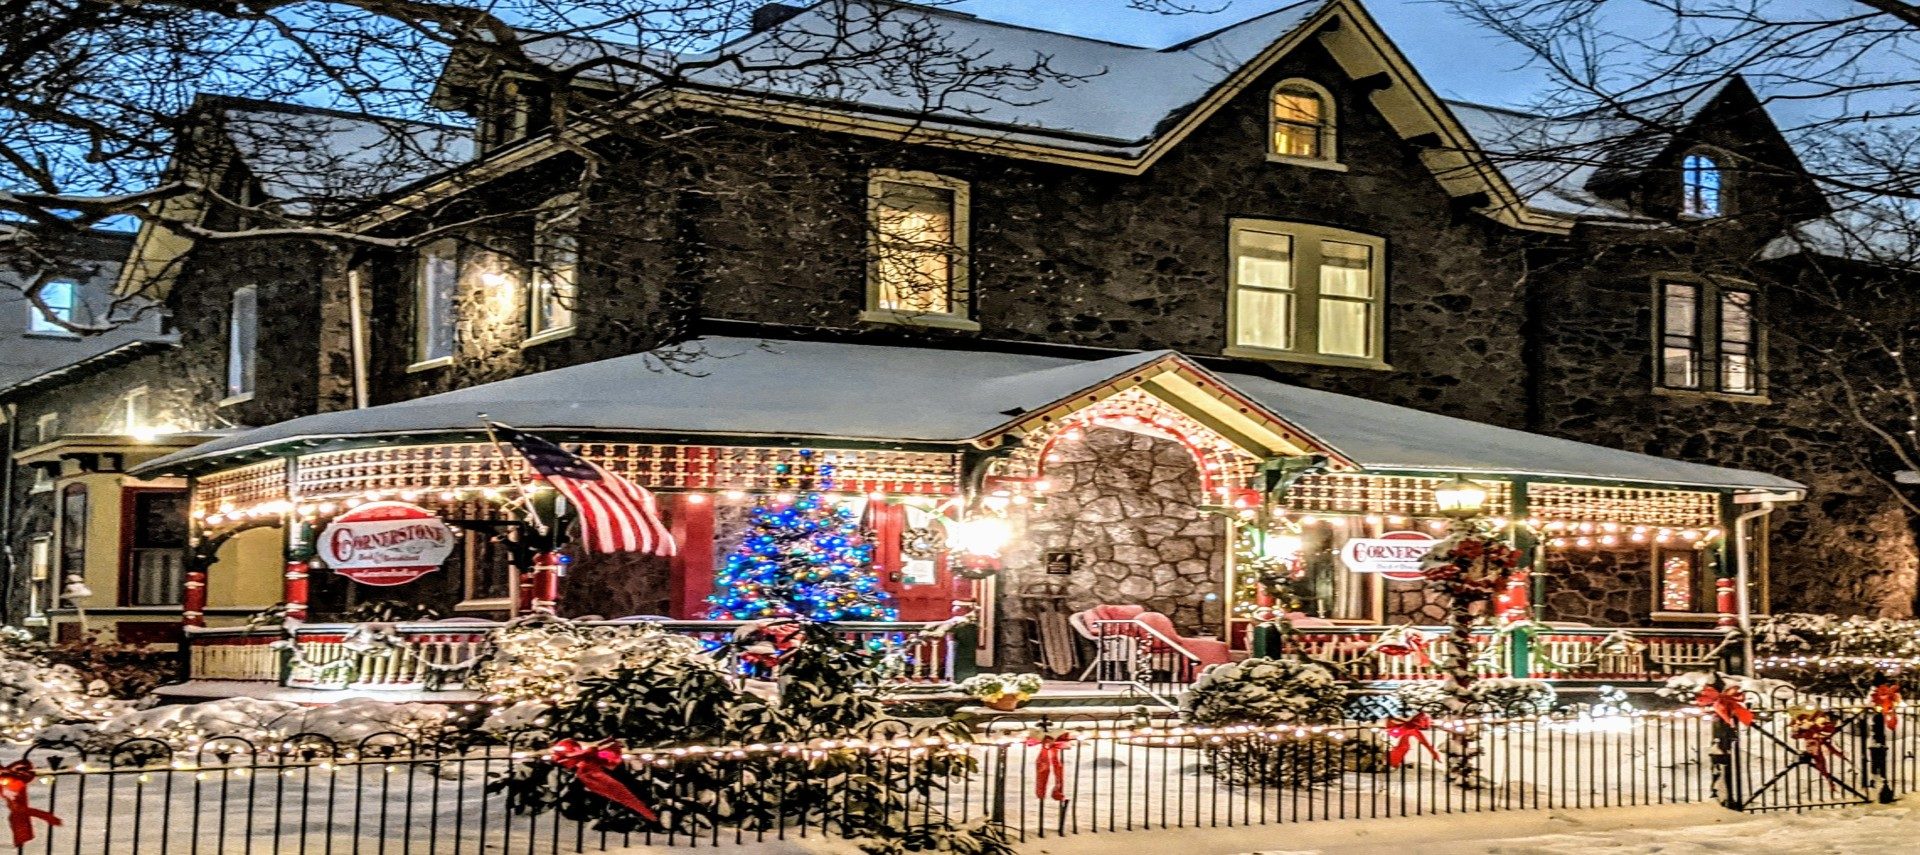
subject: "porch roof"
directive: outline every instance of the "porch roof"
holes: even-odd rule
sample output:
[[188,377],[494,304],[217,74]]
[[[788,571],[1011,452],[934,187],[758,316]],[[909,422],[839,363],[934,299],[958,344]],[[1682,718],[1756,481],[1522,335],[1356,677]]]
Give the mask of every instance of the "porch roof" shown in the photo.
[[1172,350],[1125,353],[1098,358],[709,336],[672,347],[534,374],[367,409],[318,414],[222,437],[140,466],[136,475],[174,474],[205,470],[278,450],[340,439],[377,440],[412,435],[478,434],[484,416],[525,429],[586,433],[624,432],[702,437],[821,439],[957,445],[993,437],[1032,413],[1168,360],[1217,379],[1268,414],[1364,469],[1525,474],[1723,489],[1797,491],[1801,484],[1763,473],[1687,463],[1481,424],[1349,396],[1297,387],[1248,374],[1208,372]]

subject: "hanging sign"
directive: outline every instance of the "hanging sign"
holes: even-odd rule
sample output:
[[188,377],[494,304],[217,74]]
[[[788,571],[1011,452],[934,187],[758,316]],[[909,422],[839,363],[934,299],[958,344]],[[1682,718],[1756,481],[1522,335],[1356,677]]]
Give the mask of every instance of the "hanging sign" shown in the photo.
[[383,501],[363,504],[335,518],[320,536],[316,545],[319,557],[332,571],[367,586],[393,586],[407,583],[439,568],[453,551],[455,541],[452,530],[433,513],[414,505],[401,502]]
[[1386,532],[1377,538],[1354,538],[1347,541],[1341,550],[1341,559],[1351,571],[1363,573],[1378,573],[1388,579],[1402,581],[1422,581],[1421,563],[1438,539],[1428,534],[1415,531]]

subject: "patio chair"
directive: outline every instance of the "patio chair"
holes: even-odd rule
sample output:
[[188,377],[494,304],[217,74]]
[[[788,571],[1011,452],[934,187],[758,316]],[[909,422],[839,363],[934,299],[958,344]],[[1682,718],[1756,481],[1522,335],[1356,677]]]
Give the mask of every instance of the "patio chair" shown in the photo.
[[[1222,640],[1180,636],[1167,615],[1146,610],[1143,606],[1106,604],[1071,614],[1068,621],[1076,633],[1095,644],[1095,654],[1088,668],[1078,678],[1084,682],[1092,674],[1129,673],[1142,652],[1153,654],[1176,653],[1189,663],[1183,670],[1192,672],[1172,675],[1176,680],[1190,680],[1207,666],[1234,661],[1228,644]],[[1132,626],[1108,631],[1103,644],[1099,623],[1120,621],[1131,622]]]

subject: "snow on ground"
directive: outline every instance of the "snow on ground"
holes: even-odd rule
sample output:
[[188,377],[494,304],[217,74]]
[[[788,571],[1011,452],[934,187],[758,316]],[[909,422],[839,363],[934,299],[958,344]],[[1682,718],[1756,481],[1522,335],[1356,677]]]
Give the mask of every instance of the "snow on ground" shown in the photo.
[[1245,828],[1142,832],[1125,835],[1084,835],[1027,844],[1021,852],[1042,855],[1094,855],[1122,850],[1138,852],[1178,852],[1182,855],[1514,855],[1724,855],[1889,855],[1912,852],[1920,835],[1920,798],[1893,805],[1800,813],[1742,814],[1709,804],[1384,819]]

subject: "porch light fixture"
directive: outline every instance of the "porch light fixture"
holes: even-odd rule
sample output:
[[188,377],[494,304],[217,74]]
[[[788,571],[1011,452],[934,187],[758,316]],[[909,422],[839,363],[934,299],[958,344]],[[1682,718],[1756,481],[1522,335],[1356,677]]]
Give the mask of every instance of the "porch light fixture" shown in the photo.
[[947,523],[947,544],[951,550],[960,553],[988,557],[998,557],[1000,553],[1011,541],[1011,527],[1005,519],[988,516],[977,516],[973,518]]
[[1484,511],[1489,490],[1483,485],[1457,474],[1453,480],[1434,489],[1433,494],[1437,511],[1440,515],[1455,519],[1469,519],[1481,515]]

